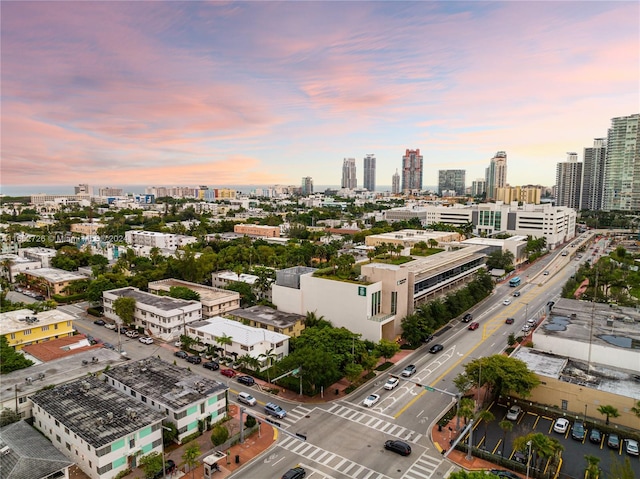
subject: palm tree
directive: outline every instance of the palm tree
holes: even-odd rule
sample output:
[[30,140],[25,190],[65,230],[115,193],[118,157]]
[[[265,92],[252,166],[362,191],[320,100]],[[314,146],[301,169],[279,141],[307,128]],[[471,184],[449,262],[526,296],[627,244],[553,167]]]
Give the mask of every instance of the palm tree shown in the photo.
[[609,421],[610,417],[616,418],[620,416],[620,414],[616,408],[610,405],[603,405],[599,407],[598,407],[597,411],[601,414],[606,416],[606,425],[609,425]]
[[640,418],[640,401],[637,401],[635,405],[631,408],[631,412],[635,414],[636,416],[636,417]]
[[464,418],[466,425],[469,419],[473,418],[474,414],[474,403],[472,399],[468,398],[461,398],[458,413],[460,417]]
[[191,475],[192,479],[194,478],[195,471],[195,467],[198,463],[198,458],[201,454],[200,445],[195,441],[193,441],[187,445],[183,454],[182,458],[187,465],[191,471]]
[[600,458],[596,456],[588,455],[583,456],[587,460],[586,476],[584,476],[588,479],[593,479],[598,477],[600,472],[599,464]]
[[227,336],[224,332],[223,335],[219,337],[216,337],[215,341],[219,344],[224,346],[224,351],[226,357],[227,355],[226,345],[230,345],[233,343],[232,338],[231,336]]
[[274,361],[277,357],[278,356],[274,353],[274,349],[273,348],[268,350],[264,353],[261,353],[258,357],[259,359],[263,359],[266,361],[267,369],[267,375],[268,381],[270,384],[270,377],[269,370]]
[[485,428],[485,446],[486,444],[486,440],[488,427],[488,423],[494,420],[495,418],[494,414],[490,411],[487,409],[483,409],[478,415],[478,419],[482,420],[484,422]]
[[503,457],[505,452],[504,449],[506,442],[506,435],[513,430],[514,425],[512,421],[506,420],[504,420],[499,422],[498,426],[502,429],[503,433],[502,446]]

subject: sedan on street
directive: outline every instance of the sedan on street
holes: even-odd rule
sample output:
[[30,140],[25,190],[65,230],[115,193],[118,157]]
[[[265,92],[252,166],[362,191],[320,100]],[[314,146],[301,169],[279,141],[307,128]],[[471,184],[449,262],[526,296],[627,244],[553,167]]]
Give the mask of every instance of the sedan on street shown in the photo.
[[384,389],[389,390],[391,390],[398,386],[399,382],[398,378],[392,377],[388,379],[384,386]]
[[505,299],[502,304],[506,306],[511,304],[511,300],[509,299]]
[[174,354],[175,357],[178,357],[184,359],[188,357],[190,355],[184,351],[176,351]]
[[410,445],[402,441],[396,440],[389,440],[385,442],[384,447],[386,449],[404,456],[407,456],[411,454],[411,449]]
[[143,343],[148,345],[153,344],[154,340],[152,338],[148,337],[141,337],[140,339],[139,337],[139,342]]
[[255,383],[255,381],[253,377],[249,376],[239,376],[237,379],[237,381],[247,386],[253,386]]
[[368,396],[367,396],[363,402],[364,407],[371,407],[376,404],[379,400],[380,399],[380,395],[376,394],[372,394]]
[[479,323],[477,322],[473,322],[469,324],[468,329],[469,330],[474,330],[478,329],[479,325]]
[[104,320],[98,319],[93,322],[95,325],[104,326],[106,324]]
[[209,361],[202,364],[204,368],[211,370],[217,370],[219,369],[219,365],[217,362],[213,361]]
[[194,364],[201,364],[202,362],[202,358],[199,356],[188,356],[186,359],[187,362]]
[[415,365],[411,364],[406,367],[405,368],[402,372],[402,376],[407,377],[409,377],[415,373],[417,369]]
[[438,353],[444,349],[443,345],[439,344],[436,344],[430,348],[429,352],[432,354]]
[[232,378],[236,376],[236,372],[234,370],[230,369],[224,369],[219,372],[222,374],[222,375],[227,377]]
[[506,317],[505,323],[508,324],[513,324],[515,320],[513,317],[508,317],[507,319]]

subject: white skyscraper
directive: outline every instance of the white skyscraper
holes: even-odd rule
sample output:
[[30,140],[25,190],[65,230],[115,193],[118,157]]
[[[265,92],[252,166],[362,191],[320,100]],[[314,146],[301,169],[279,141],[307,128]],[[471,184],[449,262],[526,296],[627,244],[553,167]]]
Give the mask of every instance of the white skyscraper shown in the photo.
[[356,189],[357,187],[356,167],[355,158],[344,158],[343,162],[342,173],[342,178],[341,187],[349,189]]
[[364,172],[363,187],[369,191],[374,192],[376,187],[376,157],[372,154],[367,154],[364,158]]

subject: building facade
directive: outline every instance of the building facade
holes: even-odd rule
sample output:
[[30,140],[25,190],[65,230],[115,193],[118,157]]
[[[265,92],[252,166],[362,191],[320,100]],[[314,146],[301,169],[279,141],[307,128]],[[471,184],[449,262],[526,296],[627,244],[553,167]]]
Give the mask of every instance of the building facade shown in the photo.
[[341,187],[348,189],[356,189],[357,187],[356,165],[355,158],[344,158],[343,162],[342,171],[342,176]]
[[376,159],[375,155],[371,154],[367,154],[364,158],[363,171],[364,169],[363,187],[371,192],[375,192],[376,186]]
[[458,169],[453,170],[439,170],[438,175],[438,195],[443,196],[444,192],[451,191],[455,192],[456,196],[464,196],[466,187],[465,183],[466,171]]
[[301,189],[301,195],[304,196],[308,196],[313,194],[314,193],[313,186],[313,181],[312,177],[304,177],[302,178]]
[[507,168],[507,154],[503,151],[498,151],[490,161],[489,167],[485,170],[486,194],[486,199],[495,199],[496,189],[506,186]]
[[197,242],[197,238],[192,236],[180,235],[168,233],[134,230],[125,231],[125,240],[127,244],[134,246],[145,246],[153,248],[154,247],[161,249],[174,250],[180,247]]
[[286,335],[289,337],[298,337],[305,328],[305,316],[277,310],[267,306],[260,305],[256,305],[251,307],[242,309],[237,309],[226,314],[225,316],[249,326]]
[[227,290],[189,282],[171,278],[148,283],[148,289],[150,293],[159,294],[162,292],[168,293],[172,287],[185,287],[199,294],[202,307],[202,317],[207,318],[219,315],[240,308],[240,294],[234,291]]
[[31,309],[21,309],[2,313],[0,315],[0,333],[7,338],[9,346],[18,350],[23,348],[28,345],[47,341],[54,339],[71,336],[74,334],[73,323],[74,317],[64,311],[56,309],[41,312],[36,314]]
[[582,163],[577,161],[577,153],[573,152],[568,152],[566,162],[557,164],[556,183],[556,193],[555,202],[556,206],[564,206],[578,210],[580,207],[582,171]]
[[413,150],[407,149],[404,156],[402,158],[402,180],[401,191],[405,193],[417,191],[422,191],[423,187],[423,157],[420,153],[420,149]]
[[234,227],[234,233],[255,237],[270,238],[274,238],[280,237],[280,228],[277,226],[260,225],[250,224],[235,224]]
[[484,178],[478,178],[472,182],[471,191],[471,195],[474,196],[478,196],[480,197],[486,194],[486,179]]
[[584,154],[581,183],[582,187],[580,209],[593,210],[601,210],[603,206],[603,196],[604,176],[607,146],[606,138],[596,138],[592,147],[584,149]]
[[640,127],[640,114],[635,114],[630,116],[613,118],[611,127],[608,132],[606,158],[604,176],[604,205],[603,209],[608,211],[617,210],[636,211],[640,210],[640,136],[638,131]]
[[400,183],[400,174],[399,176],[397,169],[396,171],[392,176],[392,194],[396,195],[400,193],[401,192]]

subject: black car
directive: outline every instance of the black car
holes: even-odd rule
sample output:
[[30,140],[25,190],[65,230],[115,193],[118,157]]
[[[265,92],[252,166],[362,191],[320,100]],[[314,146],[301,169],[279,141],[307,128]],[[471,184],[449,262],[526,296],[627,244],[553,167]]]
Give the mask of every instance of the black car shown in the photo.
[[462,319],[462,322],[470,322],[473,318],[472,314],[468,313],[464,315]]
[[287,471],[282,477],[282,479],[301,479],[305,477],[306,475],[306,470],[301,467],[296,467]]
[[194,364],[200,364],[202,361],[201,357],[197,356],[187,356],[186,359],[187,362]]
[[410,445],[402,441],[396,440],[389,440],[384,443],[384,448],[386,449],[404,456],[407,456],[411,454],[411,449]]
[[571,434],[572,438],[576,440],[583,441],[585,437],[585,431],[584,424],[581,422],[576,421],[573,425],[571,430]]
[[176,351],[174,354],[174,356],[185,359],[186,358],[188,358],[189,354],[184,351]]
[[93,322],[95,325],[104,326],[106,324],[104,320],[98,319]]
[[488,472],[493,475],[497,476],[501,478],[512,479],[520,479],[520,477],[516,474],[512,472],[507,470],[492,469]]
[[255,381],[253,377],[249,376],[239,376],[237,379],[237,381],[247,386],[253,386],[255,383]]
[[424,343],[427,343],[433,340],[434,339],[434,335],[433,334],[429,334],[424,340]]
[[44,301],[45,299],[46,298],[42,295],[37,295],[33,298],[36,299],[38,301]]
[[[168,459],[165,464],[165,469],[164,473],[167,475],[170,475],[174,473],[176,468],[176,464],[175,463],[172,459]],[[163,471],[161,470],[155,474],[154,479],[159,479],[164,477]]]
[[600,444],[602,441],[602,432],[595,428],[590,431],[589,437],[589,441],[596,444]]
[[618,435],[613,433],[612,433],[608,435],[607,446],[612,449],[619,449],[620,445],[620,440]]
[[429,350],[430,353],[434,354],[443,350],[444,349],[443,345],[439,344],[434,344]]
[[125,327],[120,327],[119,330],[120,334],[127,334],[125,333],[129,330]]
[[217,362],[213,361],[210,361],[203,363],[203,367],[207,369],[214,370],[218,370],[220,366],[219,365]]

